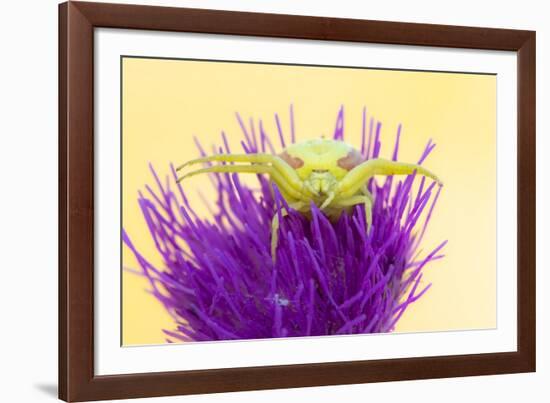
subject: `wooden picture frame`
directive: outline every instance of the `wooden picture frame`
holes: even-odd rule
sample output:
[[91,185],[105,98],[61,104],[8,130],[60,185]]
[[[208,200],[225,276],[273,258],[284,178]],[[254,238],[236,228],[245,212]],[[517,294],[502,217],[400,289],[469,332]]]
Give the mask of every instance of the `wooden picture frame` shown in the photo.
[[[420,24],[192,9],[77,2],[69,2],[59,5],[59,398],[68,401],[111,399],[346,384],[526,372],[535,371],[535,55],[535,32],[529,31]],[[94,29],[98,27],[237,35],[458,48],[516,51],[518,63],[517,143],[518,155],[518,202],[517,331],[518,350],[514,352],[309,364],[102,376],[94,375],[94,48]]]

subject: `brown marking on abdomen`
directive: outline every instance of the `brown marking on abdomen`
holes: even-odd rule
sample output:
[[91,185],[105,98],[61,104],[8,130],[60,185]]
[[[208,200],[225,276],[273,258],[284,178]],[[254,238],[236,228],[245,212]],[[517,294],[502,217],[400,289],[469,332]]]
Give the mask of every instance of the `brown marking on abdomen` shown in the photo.
[[300,168],[304,165],[304,161],[298,157],[294,157],[289,154],[286,151],[278,155],[281,159],[282,159],[290,166],[294,169],[296,169]]
[[353,148],[346,156],[341,158],[337,161],[337,165],[343,169],[349,171],[363,162],[364,162],[364,159],[360,152],[354,149]]

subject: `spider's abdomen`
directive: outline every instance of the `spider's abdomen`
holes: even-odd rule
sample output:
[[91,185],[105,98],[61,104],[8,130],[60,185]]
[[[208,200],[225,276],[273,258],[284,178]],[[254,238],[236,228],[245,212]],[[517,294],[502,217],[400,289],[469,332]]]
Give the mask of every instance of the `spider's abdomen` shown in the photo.
[[284,150],[279,156],[293,168],[294,168],[303,181],[310,176],[312,172],[329,172],[337,179],[341,179],[347,172],[364,161],[364,159],[359,151],[342,141],[327,139],[312,139],[291,145]]

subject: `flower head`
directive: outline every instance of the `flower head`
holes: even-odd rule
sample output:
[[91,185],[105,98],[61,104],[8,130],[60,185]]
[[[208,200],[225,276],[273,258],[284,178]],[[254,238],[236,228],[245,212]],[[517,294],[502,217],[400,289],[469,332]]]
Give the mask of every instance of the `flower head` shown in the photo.
[[[241,183],[237,174],[217,173],[211,174],[216,191],[216,210],[211,219],[199,217],[190,204],[172,166],[171,173],[164,184],[151,166],[157,189],[147,187],[148,195],[140,193],[138,202],[163,263],[163,267],[154,267],[135,247],[124,230],[123,240],[136,256],[142,272],[150,281],[153,293],[174,317],[175,329],[165,330],[170,340],[193,341],[246,339],[390,332],[409,305],[422,296],[431,285],[421,285],[422,271],[429,262],[439,258],[444,242],[422,258],[416,254],[441,189],[421,178],[410,175],[401,180],[390,177],[381,182],[371,179],[368,186],[374,197],[371,231],[366,231],[364,207],[356,206],[332,223],[314,203],[308,216],[291,209],[273,184],[264,175],[257,175],[258,186],[254,188]],[[251,120],[248,128],[237,114],[243,133],[242,147],[246,153],[276,152],[271,139],[265,132],[260,120],[257,132]],[[377,158],[380,152],[380,124],[371,119],[368,137],[364,112],[361,152],[365,158]],[[271,219],[282,207],[289,211],[287,216],[279,216],[280,224],[276,261],[271,256]],[[277,115],[275,115],[282,149],[295,140],[292,107],[290,141],[284,135]],[[333,138],[344,140],[344,112],[340,109]],[[420,165],[435,146],[430,141],[418,161]],[[392,158],[397,161],[399,143],[399,128]],[[230,153],[224,134],[221,152]],[[421,182],[413,192],[414,180]]]

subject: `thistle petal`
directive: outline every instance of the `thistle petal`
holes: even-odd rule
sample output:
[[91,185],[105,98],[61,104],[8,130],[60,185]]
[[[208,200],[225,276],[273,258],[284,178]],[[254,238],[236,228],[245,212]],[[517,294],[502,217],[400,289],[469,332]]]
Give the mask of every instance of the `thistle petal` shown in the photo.
[[[178,184],[175,168],[171,165],[169,183],[163,184],[152,167],[154,187],[146,186],[138,201],[150,234],[163,261],[162,267],[155,267],[138,251],[127,232],[123,232],[123,242],[136,257],[142,273],[150,281],[153,295],[161,301],[174,318],[174,328],[164,330],[170,342],[290,337],[383,332],[393,331],[406,309],[427,291],[430,284],[419,286],[423,271],[430,262],[441,258],[442,243],[421,258],[418,251],[441,188],[425,185],[425,179],[411,175],[402,179],[389,177],[381,183],[372,180],[369,185],[374,197],[372,230],[366,232],[363,207],[357,207],[341,215],[337,222],[332,222],[313,204],[310,218],[289,208],[288,215],[281,217],[276,264],[270,254],[271,220],[278,206],[289,206],[278,191],[264,177],[258,176],[259,187],[254,189],[239,182],[237,175],[211,174],[216,193],[214,218],[200,218],[185,197],[189,190]],[[248,128],[237,114],[244,136],[243,145],[247,152],[269,149],[273,151],[272,142],[260,121],[256,132],[252,119]],[[361,148],[367,157],[377,157],[381,148],[381,123],[377,123],[373,133],[373,118],[366,138],[366,115],[363,124]],[[294,116],[291,106],[291,138],[285,140],[279,117],[275,115],[281,144],[294,143]],[[338,114],[334,137],[344,140],[343,107]],[[402,130],[400,125],[392,156],[396,159]],[[434,148],[431,140],[420,157],[421,163]],[[420,181],[420,188],[413,192],[412,181]],[[225,134],[222,135],[224,149],[229,150]],[[417,225],[421,234],[415,238],[413,230]]]

